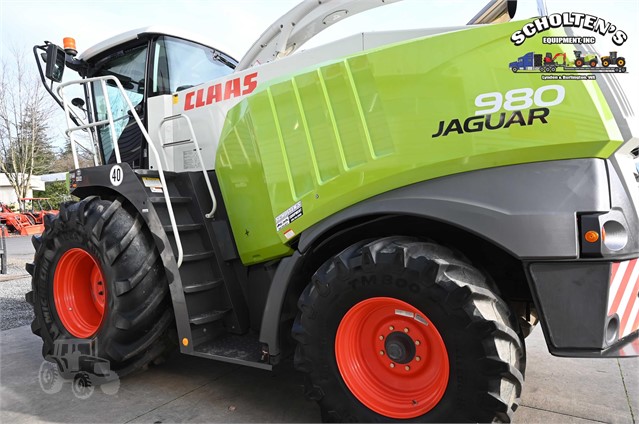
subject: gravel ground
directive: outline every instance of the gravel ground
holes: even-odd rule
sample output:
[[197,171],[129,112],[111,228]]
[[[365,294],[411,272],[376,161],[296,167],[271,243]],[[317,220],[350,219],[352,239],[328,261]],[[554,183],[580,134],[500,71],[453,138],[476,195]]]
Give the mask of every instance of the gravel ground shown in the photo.
[[[5,281],[0,281],[0,330],[6,330],[21,326],[30,324],[33,319],[33,309],[25,300],[25,294],[31,290],[31,278],[23,278]],[[7,269],[7,275],[24,276],[26,272],[24,267],[26,262],[32,260],[32,256],[18,255],[15,257],[9,257]]]

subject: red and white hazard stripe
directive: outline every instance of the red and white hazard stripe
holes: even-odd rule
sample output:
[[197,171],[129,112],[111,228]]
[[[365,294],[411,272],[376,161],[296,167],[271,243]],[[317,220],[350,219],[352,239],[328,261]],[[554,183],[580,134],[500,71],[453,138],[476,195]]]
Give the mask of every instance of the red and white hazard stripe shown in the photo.
[[619,321],[619,338],[622,338],[635,331],[639,328],[639,259],[631,260],[612,264],[608,302],[608,317],[617,314]]

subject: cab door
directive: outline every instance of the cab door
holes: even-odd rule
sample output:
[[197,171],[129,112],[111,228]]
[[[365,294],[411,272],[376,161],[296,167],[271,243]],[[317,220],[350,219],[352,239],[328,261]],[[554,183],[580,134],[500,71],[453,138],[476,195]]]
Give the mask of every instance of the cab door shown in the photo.
[[[107,75],[117,77],[122,84],[126,96],[130,101],[146,128],[146,112],[145,107],[146,101],[148,41],[143,44],[136,45],[113,51],[95,63],[90,76],[94,77]],[[145,141],[142,132],[137,124],[121,91],[111,82],[106,82],[106,90],[113,115],[115,132],[122,162],[127,162],[133,169],[146,167]],[[99,143],[102,156],[102,163],[116,163],[116,156],[114,150],[114,143],[109,125],[99,126],[98,133]],[[92,89],[94,100],[96,120],[107,120],[107,103],[101,82],[93,82]]]
[[[160,153],[163,169],[177,172],[201,170],[201,165],[195,154],[195,147],[191,140],[191,134],[184,120],[178,119],[164,123],[165,118],[176,116],[184,111],[174,109],[175,102],[185,91],[202,84],[217,80],[233,73],[237,62],[231,57],[209,46],[167,35],[158,35],[151,44],[147,110],[150,136]],[[213,127],[217,121],[213,115],[220,112],[208,108],[198,116],[190,116],[207,169],[212,169],[215,156],[215,152],[211,138],[216,131]],[[155,169],[155,158],[150,154],[149,169]]]

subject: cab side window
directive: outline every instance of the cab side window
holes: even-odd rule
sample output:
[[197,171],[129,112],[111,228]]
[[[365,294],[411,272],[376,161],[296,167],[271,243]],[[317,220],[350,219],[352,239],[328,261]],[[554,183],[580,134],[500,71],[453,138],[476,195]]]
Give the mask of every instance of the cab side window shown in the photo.
[[[113,82],[107,80],[105,94],[102,86],[99,82],[94,82],[92,86],[95,99],[96,114],[97,120],[107,120],[107,103],[105,95],[107,94],[114,120],[114,128],[122,160],[135,168],[140,167],[140,153],[142,135],[129,110],[128,104],[120,91]],[[93,76],[116,76],[124,88],[124,93],[139,115],[143,116],[143,104],[144,100],[147,44],[116,53],[102,64],[95,72]],[[110,128],[106,125],[99,128],[99,135],[103,156],[106,163],[115,163],[114,145]]]
[[227,75],[233,72],[235,64],[233,59],[214,49],[188,41],[170,37],[164,36],[159,38],[155,44],[153,55],[153,66],[152,95],[171,94]]

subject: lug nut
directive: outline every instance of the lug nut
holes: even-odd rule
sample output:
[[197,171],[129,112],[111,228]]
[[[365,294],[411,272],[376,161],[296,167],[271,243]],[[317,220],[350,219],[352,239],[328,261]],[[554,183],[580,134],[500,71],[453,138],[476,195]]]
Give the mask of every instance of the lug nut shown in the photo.
[[383,340],[384,338],[383,334],[382,336],[381,334],[379,337],[379,340]]
[[389,330],[392,331],[394,330],[394,326],[390,325],[392,326],[389,326]]
[[379,353],[380,355],[384,355],[384,351],[382,350],[380,350]]
[[421,361],[421,357],[420,356],[416,356],[415,359],[417,362]]
[[395,364],[394,363],[390,363],[390,367],[393,368],[395,367]]
[[418,340],[415,340],[414,342],[416,346],[418,346],[422,343]]
[[409,330],[406,326],[406,328],[404,328],[404,332],[407,333],[409,332]]
[[405,365],[405,370],[408,371],[410,371],[410,367],[407,365],[406,367]]

